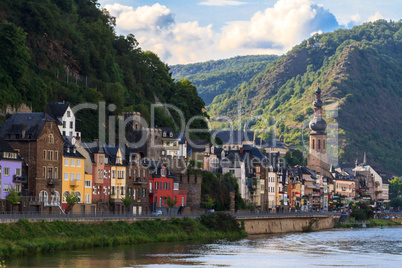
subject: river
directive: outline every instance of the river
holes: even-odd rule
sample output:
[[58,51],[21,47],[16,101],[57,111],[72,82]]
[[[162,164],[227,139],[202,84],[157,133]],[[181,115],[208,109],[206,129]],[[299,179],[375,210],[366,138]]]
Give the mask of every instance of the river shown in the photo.
[[340,229],[308,233],[296,233],[276,235],[250,236],[244,239],[233,241],[221,240],[208,243],[181,242],[171,243],[146,244],[70,251],[26,257],[8,262],[6,267],[78,267],[82,268],[131,267],[265,267],[332,267],[336,266],[349,267],[401,267],[402,259],[402,228],[388,228]]

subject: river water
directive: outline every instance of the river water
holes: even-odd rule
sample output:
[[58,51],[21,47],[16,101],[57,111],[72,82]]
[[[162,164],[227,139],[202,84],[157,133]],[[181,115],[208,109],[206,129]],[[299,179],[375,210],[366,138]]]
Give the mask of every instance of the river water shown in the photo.
[[77,267],[88,268],[125,267],[259,267],[379,267],[402,267],[402,228],[391,228],[379,228],[349,229],[345,230],[340,229],[308,233],[297,233],[276,235],[250,236],[244,239],[233,241],[221,240],[208,243],[191,243],[185,242],[148,244],[70,251],[39,255],[11,261],[7,263],[7,267]]

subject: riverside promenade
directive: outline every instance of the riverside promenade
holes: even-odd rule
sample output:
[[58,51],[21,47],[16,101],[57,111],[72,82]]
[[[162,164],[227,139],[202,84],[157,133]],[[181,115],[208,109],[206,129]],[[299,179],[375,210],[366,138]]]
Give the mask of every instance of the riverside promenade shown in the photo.
[[[258,234],[281,233],[302,231],[306,226],[310,226],[314,230],[328,229],[333,227],[340,217],[341,213],[321,212],[303,212],[281,213],[252,213],[243,212],[239,213],[229,213],[236,217],[239,221],[244,223],[245,230],[250,234]],[[107,221],[111,221],[115,222],[120,221],[132,222],[157,219],[167,220],[171,218],[181,218],[183,217],[196,218],[200,217],[201,213],[196,213],[181,215],[160,215],[146,214],[140,215],[107,213],[101,214],[48,214],[26,213],[4,213],[0,215],[0,224],[15,223],[21,219],[25,219],[31,222],[52,221],[58,220],[94,224]]]

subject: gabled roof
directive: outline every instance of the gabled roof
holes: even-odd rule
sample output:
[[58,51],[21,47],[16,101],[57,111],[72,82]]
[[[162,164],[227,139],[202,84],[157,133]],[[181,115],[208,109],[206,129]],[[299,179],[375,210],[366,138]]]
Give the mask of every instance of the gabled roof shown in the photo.
[[106,157],[108,157],[110,164],[117,165],[123,165],[124,163],[123,154],[122,157],[122,164],[117,164],[116,161],[117,157],[117,153],[119,149],[119,147],[115,147],[106,145],[103,147],[105,152]]
[[46,113],[56,120],[58,124],[62,124],[62,120],[61,119],[70,105],[69,103],[59,102],[51,102],[53,103],[48,103],[46,107]]
[[1,135],[0,136],[9,140],[13,140],[17,137],[14,135],[19,135],[22,141],[22,132],[25,127],[25,138],[26,140],[29,136],[32,141],[38,139],[46,122],[51,121],[55,121],[54,119],[45,113],[18,113],[11,116],[5,123],[1,131]]
[[64,157],[79,158],[85,159],[85,157],[80,153],[76,150],[76,146],[71,143],[71,139],[70,139],[66,137],[64,138],[63,151],[63,155]]
[[242,144],[243,141],[253,141],[254,139],[254,131],[245,131],[247,132],[240,130],[225,130],[223,131],[213,131],[212,130],[211,135],[215,135],[217,137],[221,140],[223,144]]
[[16,159],[7,158],[4,157],[3,152],[16,153],[17,153],[4,139],[0,138],[0,160],[3,159],[7,160],[6,161],[10,160],[11,161],[22,161],[22,160],[18,154]]

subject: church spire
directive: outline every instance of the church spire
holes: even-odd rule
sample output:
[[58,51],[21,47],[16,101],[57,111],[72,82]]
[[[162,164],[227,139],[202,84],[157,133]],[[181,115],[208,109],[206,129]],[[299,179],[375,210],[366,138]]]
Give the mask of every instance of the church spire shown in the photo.
[[326,122],[322,117],[322,108],[323,104],[321,100],[321,90],[317,85],[317,88],[315,92],[315,99],[313,103],[314,107],[314,117],[310,122],[309,126],[313,133],[325,133],[326,127],[327,126]]

